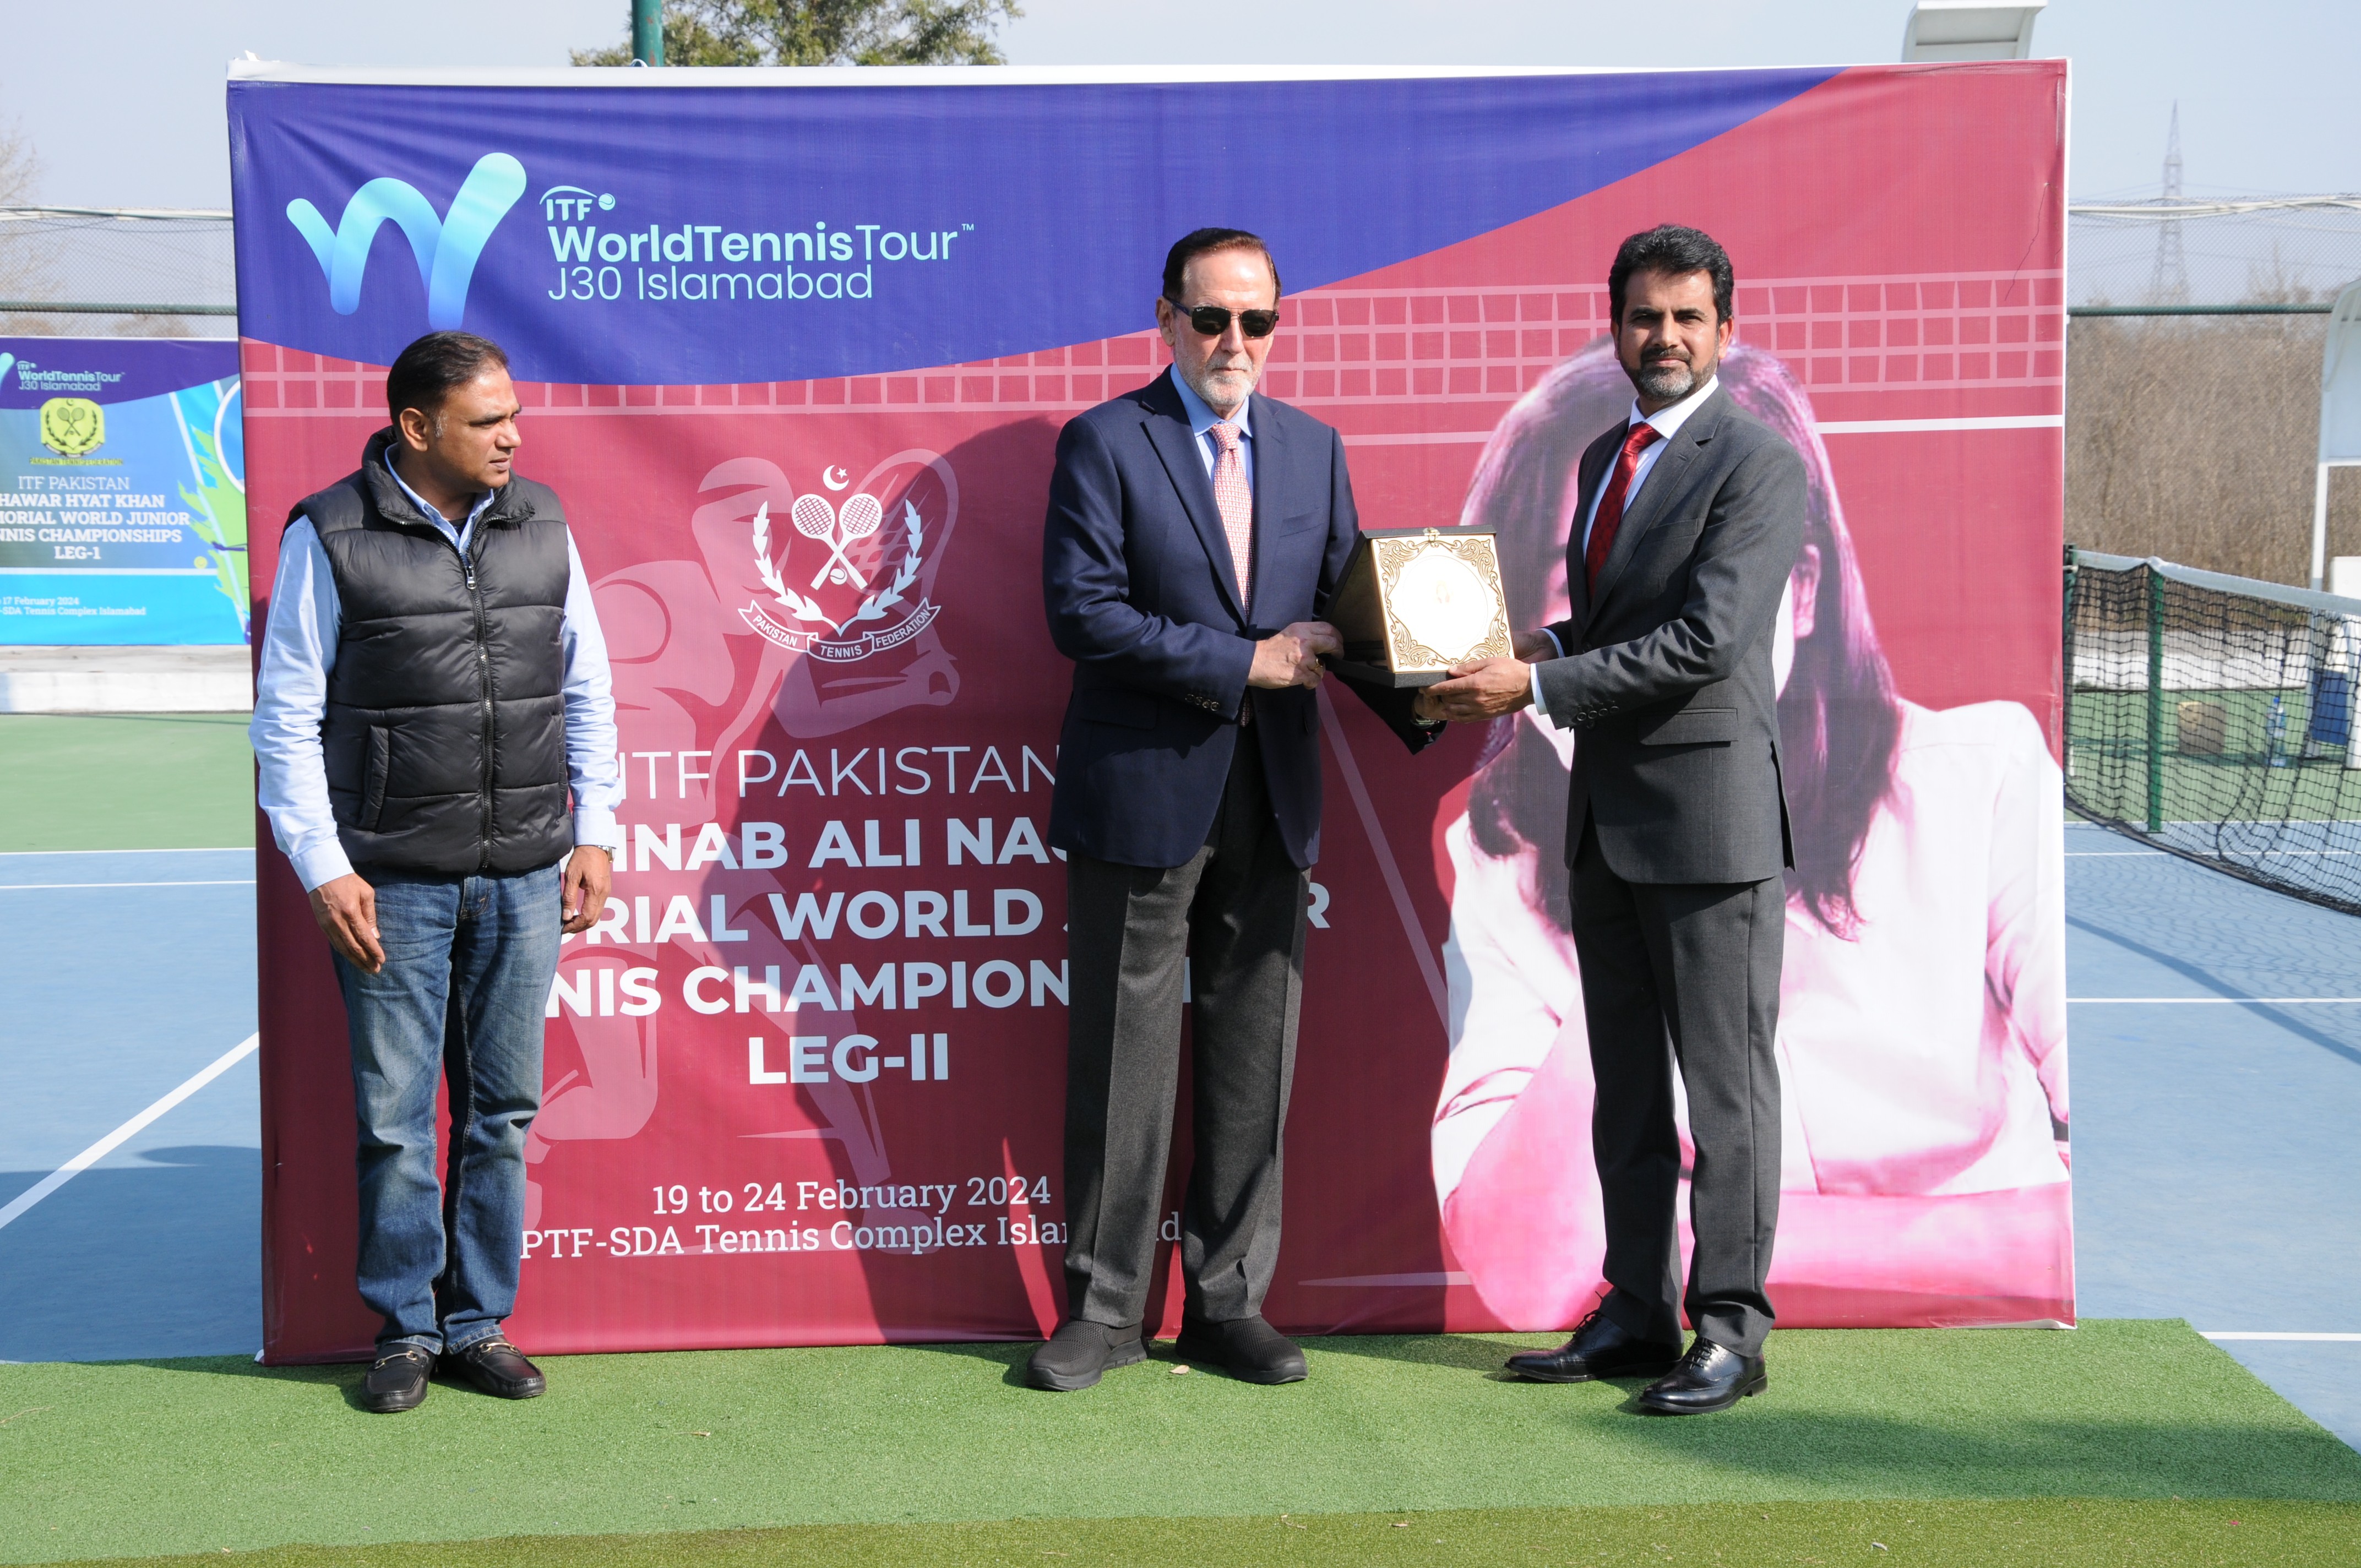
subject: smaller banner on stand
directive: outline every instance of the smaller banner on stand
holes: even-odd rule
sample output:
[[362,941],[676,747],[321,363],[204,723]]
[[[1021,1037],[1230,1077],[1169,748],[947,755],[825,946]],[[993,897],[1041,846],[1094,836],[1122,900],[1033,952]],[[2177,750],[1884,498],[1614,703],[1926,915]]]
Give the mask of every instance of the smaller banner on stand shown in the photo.
[[237,347],[231,342],[0,337],[0,643],[29,645],[238,644],[247,641],[249,598]]

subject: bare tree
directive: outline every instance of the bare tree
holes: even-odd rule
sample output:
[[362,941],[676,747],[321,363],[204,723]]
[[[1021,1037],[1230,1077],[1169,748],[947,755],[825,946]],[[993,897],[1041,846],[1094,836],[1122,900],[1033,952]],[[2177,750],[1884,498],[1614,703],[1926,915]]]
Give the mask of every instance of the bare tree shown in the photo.
[[[2141,557],[2155,555],[2197,567],[2298,585],[2307,579],[2325,318],[2303,315],[2161,319],[2084,319],[2071,323],[2067,367],[2066,489],[2068,538],[2084,548]],[[2332,489],[2330,553],[2361,554],[2361,488],[2347,473]],[[2257,293],[2294,292],[2285,281],[2258,277]]]
[[[755,66],[1004,64],[993,37],[1002,22],[1023,15],[1016,0],[669,0],[662,25],[664,59],[668,66]],[[627,66],[632,58],[628,42],[607,49],[570,51],[576,65]]]
[[[38,225],[30,222],[0,220],[0,299],[14,300],[48,297],[49,272],[54,248]],[[0,122],[0,212],[30,205],[39,182],[39,161],[34,146],[18,121]],[[49,318],[0,312],[0,333],[14,335],[49,335],[57,330]]]

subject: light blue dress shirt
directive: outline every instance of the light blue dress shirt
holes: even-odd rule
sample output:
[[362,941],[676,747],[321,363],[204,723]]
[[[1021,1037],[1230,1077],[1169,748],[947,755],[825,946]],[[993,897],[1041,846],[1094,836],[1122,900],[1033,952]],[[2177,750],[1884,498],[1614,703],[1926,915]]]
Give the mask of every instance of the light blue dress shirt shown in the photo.
[[[248,732],[258,762],[258,800],[271,821],[273,835],[307,892],[354,870],[337,835],[328,788],[321,737],[329,676],[338,646],[342,613],[332,568],[311,519],[303,516],[283,534],[259,667],[255,713]],[[576,843],[619,849],[624,839],[614,815],[623,797],[609,663],[586,574],[568,532],[569,583],[562,617],[563,711]],[[456,528],[412,488],[389,462],[385,469],[421,512],[464,555],[477,521],[496,497],[489,490],[476,501],[466,520]]]
[[[1221,420],[1179,374],[1177,367],[1168,372],[1182,401],[1198,451],[1209,480],[1213,475],[1220,448],[1209,432]],[[1254,444],[1249,421],[1250,395],[1233,417],[1239,429],[1241,459],[1249,488],[1254,482]]]

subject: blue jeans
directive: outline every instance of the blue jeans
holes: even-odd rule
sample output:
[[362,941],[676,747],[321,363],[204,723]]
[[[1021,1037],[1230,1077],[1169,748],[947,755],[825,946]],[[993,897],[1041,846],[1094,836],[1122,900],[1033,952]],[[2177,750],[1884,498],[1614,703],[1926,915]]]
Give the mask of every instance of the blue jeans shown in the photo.
[[[514,1305],[520,1270],[525,1185],[524,1142],[542,1091],[544,1011],[559,958],[562,918],[559,866],[512,875],[371,874],[385,963],[373,976],[337,956],[335,962],[347,1013],[358,1132],[359,1295],[385,1321],[377,1340],[380,1354],[404,1344],[452,1354],[496,1335]],[[436,1090],[447,1070],[452,1124],[445,1177],[436,1179]]]

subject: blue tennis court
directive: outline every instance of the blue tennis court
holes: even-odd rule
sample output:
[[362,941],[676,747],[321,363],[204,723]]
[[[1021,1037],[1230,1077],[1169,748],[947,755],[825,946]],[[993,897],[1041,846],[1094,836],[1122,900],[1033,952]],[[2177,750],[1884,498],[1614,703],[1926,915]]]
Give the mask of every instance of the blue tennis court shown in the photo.
[[[2066,837],[2080,1308],[2085,1317],[2180,1317],[2202,1331],[2224,1337],[2222,1346],[2344,1441],[2361,1447],[2361,1186],[2353,1147],[2361,1121],[2361,921],[2290,900],[2079,824]],[[244,850],[0,855],[0,982],[13,1005],[0,1053],[0,1213],[79,1155],[234,1051],[255,1030],[252,857]],[[105,1359],[251,1352],[258,1342],[258,1132],[254,1061],[248,1054],[0,1228],[0,1360]]]

